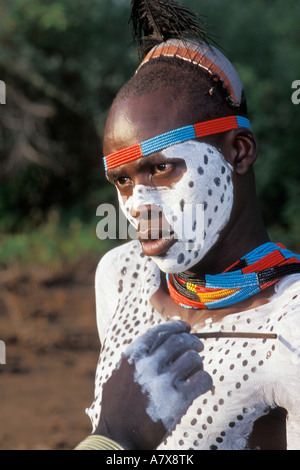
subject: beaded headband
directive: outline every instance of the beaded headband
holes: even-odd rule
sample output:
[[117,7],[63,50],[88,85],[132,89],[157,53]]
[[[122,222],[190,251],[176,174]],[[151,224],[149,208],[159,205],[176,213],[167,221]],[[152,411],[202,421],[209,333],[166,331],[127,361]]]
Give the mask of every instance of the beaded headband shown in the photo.
[[211,135],[242,127],[245,127],[251,130],[251,128],[249,120],[240,116],[229,116],[186,126],[161,134],[137,144],[125,148],[111,154],[103,158],[104,161],[105,171],[109,170],[143,157],[148,156],[153,153],[158,152],[170,146],[193,139],[200,138]]

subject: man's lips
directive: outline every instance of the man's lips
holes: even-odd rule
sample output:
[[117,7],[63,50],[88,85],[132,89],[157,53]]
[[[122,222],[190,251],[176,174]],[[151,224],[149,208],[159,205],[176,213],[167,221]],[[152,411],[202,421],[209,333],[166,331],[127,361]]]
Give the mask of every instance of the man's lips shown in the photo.
[[166,254],[167,252],[171,247],[177,241],[174,236],[175,235],[172,235],[167,238],[149,239],[151,240],[140,239],[139,237],[139,240],[141,244],[143,252],[146,256],[162,256]]
[[147,213],[140,214],[138,218],[138,226],[137,233],[139,242],[140,241],[144,254],[148,256],[161,256],[165,254],[176,241],[173,229],[163,215],[161,211],[152,210]]
[[141,244],[144,254],[148,256],[159,256],[165,254],[169,249],[176,241],[173,231],[170,226],[166,228],[162,228],[161,226],[155,227],[152,226],[143,231],[138,229],[138,239]]

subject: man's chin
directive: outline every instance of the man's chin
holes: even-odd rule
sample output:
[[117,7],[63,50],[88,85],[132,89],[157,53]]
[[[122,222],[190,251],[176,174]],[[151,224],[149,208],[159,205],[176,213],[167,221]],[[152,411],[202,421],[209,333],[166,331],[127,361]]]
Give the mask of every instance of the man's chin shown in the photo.
[[162,272],[171,274],[183,272],[187,271],[199,263],[206,253],[202,249],[196,250],[186,250],[186,244],[177,240],[178,243],[174,243],[164,255],[149,255],[151,258]]

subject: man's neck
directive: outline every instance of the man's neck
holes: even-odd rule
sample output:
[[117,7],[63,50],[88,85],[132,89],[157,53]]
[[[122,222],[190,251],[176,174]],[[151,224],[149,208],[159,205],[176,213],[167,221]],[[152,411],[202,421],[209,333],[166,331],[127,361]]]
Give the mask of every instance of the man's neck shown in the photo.
[[187,273],[192,275],[203,274],[219,274],[248,253],[264,243],[270,242],[268,235],[262,220],[258,211],[254,218],[255,222],[253,224],[249,219],[242,217],[227,233],[224,237],[219,239],[215,246],[208,253],[197,265],[192,267]]

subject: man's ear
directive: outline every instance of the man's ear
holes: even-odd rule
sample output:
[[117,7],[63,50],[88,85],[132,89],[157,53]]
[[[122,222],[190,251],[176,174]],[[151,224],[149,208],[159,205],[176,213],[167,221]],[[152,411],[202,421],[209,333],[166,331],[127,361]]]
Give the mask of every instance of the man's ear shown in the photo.
[[234,129],[228,132],[225,138],[226,143],[227,155],[228,162],[232,165],[234,170],[237,174],[242,175],[246,174],[253,165],[256,160],[258,153],[258,145],[257,141],[252,132],[245,128],[240,128],[238,129]]

